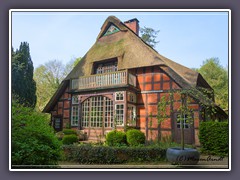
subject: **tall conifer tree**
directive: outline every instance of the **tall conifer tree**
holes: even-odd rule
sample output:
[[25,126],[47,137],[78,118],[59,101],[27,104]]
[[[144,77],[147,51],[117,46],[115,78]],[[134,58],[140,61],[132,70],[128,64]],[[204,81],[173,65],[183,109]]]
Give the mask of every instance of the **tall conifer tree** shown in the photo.
[[35,107],[36,103],[36,84],[34,80],[33,79],[33,69],[34,71],[33,63],[31,59],[29,45],[27,42],[21,42],[19,49],[17,49],[15,53],[13,49],[12,50],[12,91],[13,95],[17,96],[20,103],[30,107]]

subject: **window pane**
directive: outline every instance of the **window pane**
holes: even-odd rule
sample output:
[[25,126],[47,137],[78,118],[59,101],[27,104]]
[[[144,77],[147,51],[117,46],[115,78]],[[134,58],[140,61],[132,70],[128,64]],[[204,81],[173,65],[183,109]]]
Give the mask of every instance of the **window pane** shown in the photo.
[[79,95],[75,95],[73,96],[72,97],[72,104],[78,104],[79,103],[78,96]]
[[117,71],[117,61],[111,61],[113,62],[104,63],[96,65],[95,66],[96,70],[95,68],[95,73],[97,74],[101,74],[106,73],[113,72]]
[[115,100],[118,101],[123,101],[124,99],[124,92],[116,92],[115,95]]
[[[108,98],[101,96],[94,96],[96,97],[91,97],[83,102],[82,107],[82,126],[84,127],[88,127],[89,125],[89,119],[90,121],[90,127],[102,127],[103,125],[106,127],[113,127],[113,101]],[[91,104],[91,108],[89,107]],[[104,120],[104,125],[103,123]]]
[[55,118],[55,125],[54,125],[56,129],[59,129],[61,124],[60,125],[61,121],[60,118]]
[[116,125],[124,125],[124,105],[122,104],[117,104],[116,107]]
[[133,92],[128,92],[128,98],[127,98],[129,102],[137,103],[136,102],[136,94],[132,93]]
[[181,128],[182,124],[181,125],[181,120],[182,120],[183,126],[185,129],[188,128],[189,128],[189,120],[188,115],[184,114],[183,117],[184,118],[181,118],[181,115],[177,115],[177,128]]
[[72,106],[72,110],[71,123],[72,126],[78,126],[79,116],[79,110],[78,106]]
[[128,114],[127,121],[127,125],[132,126],[136,126],[136,106],[132,105],[128,105]]

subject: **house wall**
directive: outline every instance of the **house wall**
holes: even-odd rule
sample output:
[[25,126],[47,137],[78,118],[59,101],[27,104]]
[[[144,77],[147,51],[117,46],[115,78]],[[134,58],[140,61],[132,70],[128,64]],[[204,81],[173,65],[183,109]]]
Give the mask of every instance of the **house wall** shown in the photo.
[[[153,67],[148,67],[129,70],[129,72],[137,76],[137,88],[141,90],[137,94],[137,126],[141,131],[145,133],[147,139],[150,140],[161,138],[162,141],[175,141],[175,131],[174,112],[177,112],[181,104],[181,98],[179,93],[173,93],[172,102],[171,104],[167,105],[167,119],[159,125],[158,124],[156,116],[157,114],[157,105],[161,98],[165,96],[167,100],[171,98],[169,94],[170,90],[176,90],[182,88],[158,66]],[[57,115],[62,117],[63,123],[63,129],[70,125],[71,113],[71,94],[67,93],[69,91],[69,87],[67,87],[51,113],[52,115],[52,119]],[[199,119],[199,105],[193,100],[191,100],[190,106],[194,111],[194,128],[192,132],[188,135],[191,140],[192,137],[192,143],[199,145],[198,135]],[[102,134],[102,130],[98,128],[99,129],[93,129],[90,133],[88,129],[84,129],[83,131],[96,137]],[[107,92],[114,95],[114,91],[110,92],[111,91]],[[110,131],[112,129],[106,129],[106,131]],[[124,130],[124,127],[119,129]],[[76,129],[79,127],[72,127]],[[152,114],[152,117],[149,115]]]
[[[182,88],[158,66],[154,67],[149,67],[132,70],[129,71],[137,76],[137,85],[141,92],[137,94],[137,111],[138,125],[143,133],[144,132],[148,140],[153,140],[159,138],[165,141],[171,140],[175,140],[175,136],[174,132],[175,126],[174,117],[174,113],[178,111],[178,110],[181,105],[181,98],[179,93],[173,93],[172,102],[171,104],[167,105],[166,109],[167,117],[159,126],[156,116],[157,116],[157,105],[160,100],[163,96],[170,100],[170,90],[176,90]],[[186,134],[192,138],[192,143],[199,144],[198,135],[197,137],[199,122],[199,105],[192,99],[189,106],[194,112],[194,126],[192,134]]]
[[62,124],[63,128],[65,128],[70,125],[71,108],[71,95],[68,93],[67,93],[69,90],[69,86],[68,88],[67,86],[62,95],[58,100],[55,106],[51,112],[51,115],[52,123],[55,116],[60,116],[62,119]]

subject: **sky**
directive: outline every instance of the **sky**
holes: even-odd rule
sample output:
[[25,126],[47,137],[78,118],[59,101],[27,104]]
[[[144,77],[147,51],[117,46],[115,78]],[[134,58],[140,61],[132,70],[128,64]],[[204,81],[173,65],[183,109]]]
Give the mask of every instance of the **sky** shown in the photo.
[[135,18],[139,20],[140,27],[149,27],[159,31],[157,38],[158,43],[155,48],[158,53],[178,63],[190,68],[200,68],[204,60],[214,57],[218,58],[222,67],[228,67],[228,12],[195,12],[169,12],[158,10],[157,11],[119,12],[114,11],[110,12],[84,12],[80,9],[75,11],[68,12],[58,11],[60,12],[46,11],[13,11],[11,16],[12,28],[11,34],[12,46],[15,50],[19,48],[21,42],[25,41],[29,43],[31,57],[35,68],[51,60],[57,59],[61,61],[65,64],[74,59],[79,57],[83,57],[95,42],[97,37],[104,22],[108,16],[113,15],[123,22]]

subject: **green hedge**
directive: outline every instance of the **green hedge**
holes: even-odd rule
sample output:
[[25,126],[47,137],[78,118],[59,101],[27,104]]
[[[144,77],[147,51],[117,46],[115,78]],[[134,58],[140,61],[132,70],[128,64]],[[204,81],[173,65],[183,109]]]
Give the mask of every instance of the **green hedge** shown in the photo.
[[126,138],[126,133],[121,131],[117,131],[115,130],[110,132],[109,132],[106,137],[106,144],[109,146],[123,146],[125,145],[126,147],[127,143]]
[[77,135],[77,134],[76,130],[70,129],[63,129],[63,131],[61,131],[65,134],[63,135],[69,135],[73,134]]
[[215,122],[212,121],[208,122],[204,122],[200,123],[199,132],[199,139],[202,147],[202,151],[206,153],[214,155],[225,156],[228,154],[229,148],[228,139],[229,133],[228,122]]
[[144,162],[161,161],[165,160],[166,149],[162,149],[158,147],[119,147],[99,146],[95,146],[88,144],[84,144],[77,146],[71,145],[67,145],[63,146],[64,151],[66,160],[68,161],[72,161],[77,162],[81,164],[117,164],[129,162]]
[[137,146],[145,144],[145,137],[144,133],[139,130],[135,129],[130,129],[132,130],[128,130],[126,134],[127,140],[127,144],[128,142],[129,146]]
[[62,138],[62,143],[68,145],[68,144],[72,144],[78,142],[78,138],[77,135],[73,134],[69,134],[71,135],[64,135],[63,140]]

